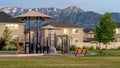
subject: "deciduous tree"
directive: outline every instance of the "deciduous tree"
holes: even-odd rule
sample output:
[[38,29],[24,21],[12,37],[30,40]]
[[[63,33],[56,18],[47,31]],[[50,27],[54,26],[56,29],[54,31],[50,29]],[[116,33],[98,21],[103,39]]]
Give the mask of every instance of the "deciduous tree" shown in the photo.
[[114,36],[116,31],[115,32],[116,27],[116,23],[112,20],[111,15],[108,13],[106,13],[101,17],[100,22],[98,26],[96,28],[94,37],[97,42],[102,43],[106,45],[105,49],[107,49],[107,45],[109,42],[113,42],[115,40]]

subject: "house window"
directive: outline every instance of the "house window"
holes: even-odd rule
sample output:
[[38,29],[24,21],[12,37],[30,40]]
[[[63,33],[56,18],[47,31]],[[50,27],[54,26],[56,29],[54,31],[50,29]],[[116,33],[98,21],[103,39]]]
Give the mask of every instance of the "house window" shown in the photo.
[[94,34],[91,34],[91,38],[94,38]]
[[6,24],[6,28],[7,27],[12,30],[18,30],[19,26],[18,24]]
[[78,43],[80,41],[78,40],[80,39],[77,38],[73,39],[74,44],[75,43]]
[[118,34],[118,29],[116,29],[116,34]]
[[64,33],[67,34],[69,33],[69,30],[68,29],[64,29]]
[[72,30],[73,34],[78,34],[79,32],[79,30],[78,29],[74,29]]
[[14,36],[13,39],[18,40],[19,40],[19,37],[18,36]]
[[48,30],[48,34],[52,34],[52,30]]

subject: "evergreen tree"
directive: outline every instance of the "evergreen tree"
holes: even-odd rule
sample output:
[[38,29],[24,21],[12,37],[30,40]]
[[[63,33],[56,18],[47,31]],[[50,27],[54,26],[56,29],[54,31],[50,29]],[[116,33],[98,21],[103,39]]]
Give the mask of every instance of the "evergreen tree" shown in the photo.
[[[111,15],[108,13],[106,13],[101,17],[99,25],[96,27],[95,33],[95,37],[94,37],[97,42],[105,44],[106,46],[105,48],[107,49],[107,45],[109,42],[113,42],[115,40],[114,36],[116,31],[115,32],[116,27],[116,23],[112,20]],[[100,46],[100,45],[99,44],[99,46]]]

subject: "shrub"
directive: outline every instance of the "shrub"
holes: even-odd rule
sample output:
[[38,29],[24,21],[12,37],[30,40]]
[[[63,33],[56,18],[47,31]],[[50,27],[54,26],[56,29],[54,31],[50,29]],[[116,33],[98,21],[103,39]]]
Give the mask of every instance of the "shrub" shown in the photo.
[[94,50],[94,47],[92,46],[87,48],[90,50]]
[[57,51],[60,51],[61,50],[61,46],[59,44],[56,48]]
[[6,42],[5,39],[1,38],[0,41],[0,50],[4,49],[2,48],[6,46]]
[[83,45],[82,49],[88,49],[88,47],[84,46]]
[[75,51],[76,47],[77,46],[74,45],[70,46],[70,51]]
[[82,49],[80,47],[76,47],[76,49]]
[[100,47],[98,46],[96,46],[96,50],[100,50]]
[[15,39],[12,39],[10,42],[11,45],[14,45],[16,41]]

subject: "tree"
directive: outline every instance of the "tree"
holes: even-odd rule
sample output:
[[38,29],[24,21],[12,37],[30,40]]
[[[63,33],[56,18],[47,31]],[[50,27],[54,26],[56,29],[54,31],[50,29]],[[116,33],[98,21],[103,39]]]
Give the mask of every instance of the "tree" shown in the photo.
[[96,27],[94,38],[95,38],[95,41],[99,42],[99,47],[101,42],[102,43],[106,45],[105,49],[107,49],[107,45],[109,42],[113,42],[115,40],[114,36],[116,31],[115,32],[116,27],[116,23],[112,20],[111,15],[108,13],[106,13],[101,17],[99,25]]
[[2,50],[5,45],[6,47],[7,43],[5,42],[9,42],[10,38],[10,33],[11,35],[12,31],[8,29],[10,28],[6,27],[1,38],[0,39],[0,50]]
[[3,33],[2,38],[4,38],[5,41],[9,41],[10,39],[10,34],[13,32],[7,27],[6,27]]

